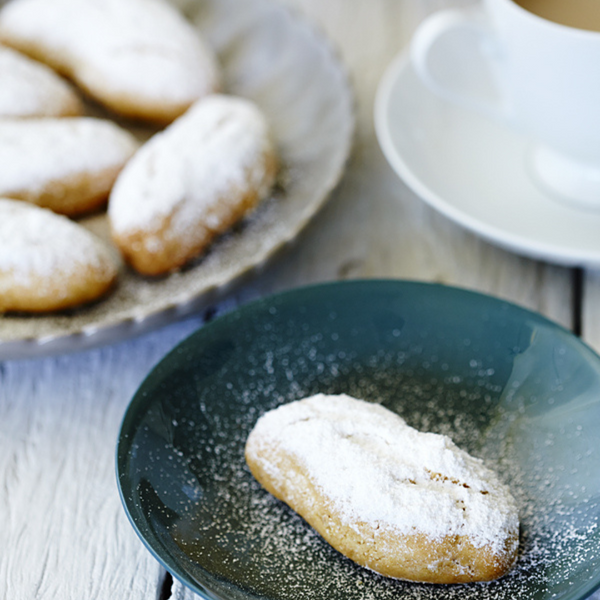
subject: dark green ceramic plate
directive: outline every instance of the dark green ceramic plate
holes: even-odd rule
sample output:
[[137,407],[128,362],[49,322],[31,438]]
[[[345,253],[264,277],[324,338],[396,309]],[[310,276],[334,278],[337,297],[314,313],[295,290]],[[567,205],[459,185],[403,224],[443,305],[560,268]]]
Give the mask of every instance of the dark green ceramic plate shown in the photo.
[[[124,419],[117,450],[118,480],[125,509],[143,542],[174,576],[206,599],[325,600],[416,599],[573,600],[586,598],[600,583],[600,359],[573,335],[538,315],[491,297],[438,285],[392,281],[342,282],[296,290],[247,305],[210,323],[179,345],[153,370],[134,397]],[[244,464],[243,449],[246,437],[260,415],[273,407],[318,392],[345,393],[385,404],[418,429],[448,434],[462,447],[487,461],[511,487],[519,503],[522,526],[520,556],[516,567],[505,577],[493,583],[452,586],[421,585],[386,579],[357,566],[333,550],[294,513],[259,487]]]

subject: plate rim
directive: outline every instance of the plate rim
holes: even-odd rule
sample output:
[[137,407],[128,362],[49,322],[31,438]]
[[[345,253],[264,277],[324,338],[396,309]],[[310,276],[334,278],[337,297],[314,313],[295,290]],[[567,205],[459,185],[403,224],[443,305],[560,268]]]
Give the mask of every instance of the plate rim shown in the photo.
[[402,74],[410,68],[410,52],[404,48],[389,65],[379,83],[374,104],[374,119],[376,135],[384,155],[398,177],[421,199],[438,212],[465,229],[495,245],[517,254],[536,260],[543,260],[570,267],[596,267],[600,265],[600,250],[577,250],[565,248],[561,249],[551,244],[530,239],[484,221],[453,205],[428,186],[409,166],[393,142],[390,130],[388,115],[392,92]]

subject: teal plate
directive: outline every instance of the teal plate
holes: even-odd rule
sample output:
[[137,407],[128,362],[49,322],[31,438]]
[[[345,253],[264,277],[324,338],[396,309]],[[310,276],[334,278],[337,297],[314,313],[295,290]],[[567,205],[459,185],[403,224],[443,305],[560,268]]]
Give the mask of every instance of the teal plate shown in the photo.
[[[172,574],[204,598],[228,600],[369,600],[405,599],[582,600],[600,585],[600,358],[572,334],[539,315],[492,297],[439,285],[394,281],[357,281],[302,288],[254,302],[213,321],[188,338],[164,358],[141,385],[124,417],[117,448],[117,472],[122,500],[132,524],[150,551]],[[387,579],[356,565],[332,549],[295,513],[264,491],[252,477],[243,460],[244,441],[259,416],[277,405],[319,392],[348,394],[384,404],[421,430],[449,434],[460,447],[484,459],[511,487],[519,505],[521,524],[520,555],[515,569],[496,582],[448,586],[417,584]]]

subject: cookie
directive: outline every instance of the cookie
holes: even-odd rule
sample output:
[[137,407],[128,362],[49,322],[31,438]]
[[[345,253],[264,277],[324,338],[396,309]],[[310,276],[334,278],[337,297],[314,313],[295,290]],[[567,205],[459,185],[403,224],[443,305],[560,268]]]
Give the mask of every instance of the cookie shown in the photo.
[[0,121],[0,196],[27,201],[65,215],[74,216],[98,209],[105,204],[109,193],[119,172],[138,147],[138,143],[131,134],[109,121],[85,117],[73,117]]
[[46,66],[27,57],[7,47],[0,46],[0,118],[57,117],[82,115],[83,108],[81,101],[73,89],[61,78]]
[[245,450],[247,464],[258,481],[271,493],[296,511],[336,549],[359,564],[386,576],[413,581],[443,584],[493,580],[505,574],[515,562],[518,548],[518,516],[515,502],[508,489],[483,463],[460,449],[446,436],[420,432],[410,427],[398,416],[379,405],[344,396],[316,396],[284,405],[261,416],[248,438]]
[[221,95],[212,95],[195,103],[187,113],[141,147],[119,176],[110,195],[108,212],[113,238],[125,258],[136,270],[146,275],[158,275],[177,269],[206,250],[216,236],[226,231],[241,219],[269,194],[275,178],[277,159],[265,117],[253,103],[244,99]]
[[80,225],[64,217],[33,205],[0,197],[0,311],[21,311],[39,313],[71,308],[97,299],[107,293],[115,282],[118,270],[117,263],[107,246]]
[[219,69],[213,53],[201,39],[198,32],[173,6],[162,0],[12,0],[0,12],[0,41],[50,66],[60,73],[71,78],[94,99],[121,115],[165,124],[182,114],[197,99],[216,90],[219,85]]

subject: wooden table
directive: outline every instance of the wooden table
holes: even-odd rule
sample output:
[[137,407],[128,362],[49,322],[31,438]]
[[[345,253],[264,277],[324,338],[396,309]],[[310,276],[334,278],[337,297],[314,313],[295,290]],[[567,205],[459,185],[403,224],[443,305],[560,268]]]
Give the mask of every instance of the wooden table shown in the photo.
[[[119,423],[129,399],[152,366],[176,343],[203,323],[202,314],[139,338],[77,354],[41,359],[10,361],[0,364],[0,595],[8,600],[140,600],[173,598],[192,600],[195,596],[163,572],[133,532],[120,505],[114,474],[114,450]],[[249,284],[236,290],[216,310],[221,312],[259,295],[314,282],[353,278],[391,277],[441,282],[483,291],[535,310],[572,329],[594,347],[600,350],[600,274],[532,261],[493,247],[435,213],[398,180],[382,155],[375,136],[372,114],[377,84],[387,65],[406,44],[419,21],[432,11],[451,3],[443,0],[285,0],[309,16],[332,38],[351,74],[357,97],[357,138],[346,175],[325,208],[294,245]]]

